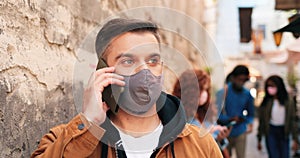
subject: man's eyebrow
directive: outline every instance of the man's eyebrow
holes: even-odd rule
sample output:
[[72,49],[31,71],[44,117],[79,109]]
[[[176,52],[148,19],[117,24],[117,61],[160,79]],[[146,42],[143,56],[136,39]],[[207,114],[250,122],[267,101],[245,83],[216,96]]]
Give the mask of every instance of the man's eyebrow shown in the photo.
[[149,56],[150,58],[153,57],[161,57],[161,55],[160,54],[155,52],[155,53],[150,54]]
[[[116,61],[122,57],[128,57],[132,58],[135,56],[133,54],[127,53],[123,53],[119,54],[118,56],[116,56],[114,60]],[[148,57],[149,58],[155,57],[159,57],[160,58],[161,57],[160,53],[159,53],[153,52],[155,53],[151,53]]]
[[123,53],[119,54],[116,58],[115,56],[115,60],[116,62],[119,58],[124,57],[133,57],[133,55],[128,53]]

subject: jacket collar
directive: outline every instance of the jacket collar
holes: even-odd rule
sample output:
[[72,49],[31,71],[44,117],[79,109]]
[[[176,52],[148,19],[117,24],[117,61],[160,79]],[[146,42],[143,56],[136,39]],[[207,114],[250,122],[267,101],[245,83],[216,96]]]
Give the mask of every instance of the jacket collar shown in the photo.
[[182,132],[178,135],[178,138],[182,138],[187,136],[191,134],[192,134],[192,132],[188,127],[188,125],[186,125]]
[[161,121],[164,126],[160,139],[158,147],[160,147],[166,143],[171,142],[176,139],[178,135],[182,132],[186,124],[186,119],[185,112],[182,105],[181,101],[176,97],[162,92],[157,102],[158,115]]

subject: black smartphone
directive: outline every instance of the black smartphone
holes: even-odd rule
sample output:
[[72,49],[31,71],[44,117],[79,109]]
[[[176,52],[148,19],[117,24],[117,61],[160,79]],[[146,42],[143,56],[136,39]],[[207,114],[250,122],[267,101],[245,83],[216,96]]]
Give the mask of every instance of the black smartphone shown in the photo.
[[[117,102],[112,92],[112,86],[110,85],[106,87],[105,87],[102,93],[102,99],[110,108],[110,109],[113,113],[117,113],[118,112],[118,108],[119,108],[117,104]],[[100,58],[98,62],[96,70],[103,68],[108,67],[106,63],[103,59]]]

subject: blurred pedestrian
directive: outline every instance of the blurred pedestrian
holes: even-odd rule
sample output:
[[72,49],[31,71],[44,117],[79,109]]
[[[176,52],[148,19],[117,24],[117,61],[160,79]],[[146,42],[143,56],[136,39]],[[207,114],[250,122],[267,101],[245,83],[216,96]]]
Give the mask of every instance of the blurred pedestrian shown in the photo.
[[[245,158],[246,140],[246,134],[251,132],[253,127],[254,109],[253,97],[251,95],[249,90],[244,87],[245,82],[249,80],[249,71],[247,67],[243,65],[237,65],[233,70],[228,76],[226,80],[227,84],[224,88],[218,91],[216,95],[216,102],[219,109],[220,116],[218,122],[224,125],[233,125],[230,133],[228,138],[229,142],[228,149],[231,156],[232,154],[232,149],[235,148],[236,154],[238,158]],[[224,108],[222,106],[224,100]]]
[[[206,124],[209,124],[213,122],[212,117],[213,109],[208,112],[210,108],[216,107],[214,106],[210,106],[212,102],[211,101],[211,83],[210,76],[205,72],[201,70],[185,70],[175,84],[173,92],[173,96],[174,95],[182,99],[183,105],[187,112],[187,116],[188,122],[197,126],[206,128]],[[213,125],[210,131],[222,150],[223,156],[226,158],[230,156],[226,148],[227,143],[228,145],[228,140],[224,140],[229,134],[229,129],[225,126]]]
[[261,142],[262,136],[265,136],[266,147],[268,152],[269,158],[289,158],[290,147],[289,138],[290,134],[292,134],[293,142],[292,147],[295,152],[298,146],[297,130],[298,130],[296,119],[296,106],[294,100],[289,96],[284,84],[283,79],[277,75],[273,75],[268,78],[265,82],[265,96],[262,103],[259,108],[259,114],[258,139],[258,150],[262,150]]

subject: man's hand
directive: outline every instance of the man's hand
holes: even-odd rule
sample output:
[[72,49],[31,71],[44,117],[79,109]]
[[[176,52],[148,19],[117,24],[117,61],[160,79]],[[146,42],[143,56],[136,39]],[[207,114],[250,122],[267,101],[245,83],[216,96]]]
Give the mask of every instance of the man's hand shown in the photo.
[[238,123],[244,122],[244,119],[240,117],[236,116],[234,117],[233,117],[228,121],[236,121]]
[[246,133],[248,134],[252,132],[253,130],[253,124],[249,124],[247,125],[247,129]]
[[83,114],[90,120],[99,125],[103,123],[106,117],[106,113],[109,108],[102,100],[102,93],[105,87],[106,87],[111,84],[115,84],[120,86],[124,86],[125,85],[124,78],[123,76],[118,75],[114,73],[115,69],[114,67],[109,67],[101,69],[100,69],[96,71],[92,74],[90,78],[87,86],[84,91],[83,106],[82,111],[83,109]]

